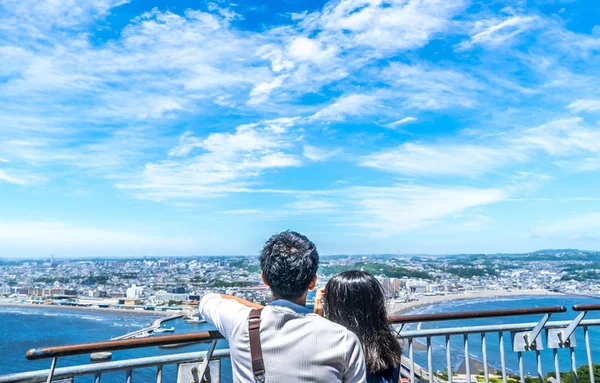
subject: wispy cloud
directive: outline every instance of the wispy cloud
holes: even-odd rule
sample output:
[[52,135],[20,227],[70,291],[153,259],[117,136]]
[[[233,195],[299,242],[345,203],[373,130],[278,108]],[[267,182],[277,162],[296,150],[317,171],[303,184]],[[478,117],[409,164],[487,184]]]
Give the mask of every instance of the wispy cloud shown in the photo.
[[477,45],[481,45],[488,48],[498,47],[507,43],[518,35],[534,27],[538,28],[542,26],[542,19],[535,16],[525,16],[515,15],[500,21],[495,18],[488,20],[479,20],[474,23],[474,33],[470,39],[462,42],[455,47],[460,51],[470,49]]
[[508,197],[508,193],[501,189],[490,189],[462,187],[430,187],[406,185],[399,185],[391,187],[360,187],[352,188],[349,196],[356,211],[342,224],[360,227],[369,231],[371,235],[380,236],[393,236],[406,231],[412,230],[434,224],[445,218],[468,210],[472,208],[488,205],[502,201]]
[[341,148],[328,149],[320,148],[310,145],[304,145],[303,150],[303,155],[307,158],[313,161],[324,161],[341,153]]
[[384,127],[388,128],[389,129],[394,129],[401,125],[408,124],[417,121],[417,118],[415,117],[406,117],[401,119],[384,125]]
[[212,133],[204,138],[199,138],[188,132],[182,135],[179,145],[169,151],[171,158],[146,164],[142,173],[134,178],[132,182],[119,184],[120,188],[134,191],[140,197],[161,200],[172,198],[212,197],[223,193],[244,190],[251,184],[251,180],[256,178],[266,171],[274,169],[299,166],[302,160],[296,155],[288,152],[296,138],[294,135],[286,132],[286,126],[292,123],[290,119],[266,121],[262,123],[239,125],[234,133]]
[[566,239],[569,240],[596,240],[600,239],[600,213],[596,212],[592,212],[550,222],[539,224],[531,229],[530,233],[533,237]]
[[567,162],[561,159],[568,155],[573,170],[581,171],[585,170],[592,171],[597,169],[597,160],[585,156],[600,153],[600,133],[596,128],[586,125],[580,117],[554,120],[536,127],[507,132],[499,137],[483,137],[478,141],[467,144],[458,144],[454,142],[431,144],[407,143],[391,149],[386,149],[361,157],[358,162],[361,166],[369,167],[388,172],[416,176],[457,176],[476,177],[512,165],[524,164],[538,159],[539,153],[555,158],[555,163],[564,167]]
[[342,96],[329,105],[318,111],[309,118],[310,121],[316,121],[320,120],[327,121],[341,121],[350,116],[361,116],[367,114],[375,113],[377,110],[377,97],[371,95],[357,94],[352,94],[350,95]]
[[164,236],[118,229],[111,230],[103,228],[73,225],[68,223],[55,221],[2,221],[0,225],[0,249],[5,254],[9,253],[13,255],[30,254],[32,250],[30,244],[33,243],[37,254],[48,256],[54,254],[84,256],[104,256],[107,252],[124,256],[154,254],[189,254],[190,249],[198,245],[197,239],[188,238],[179,236]]
[[434,176],[447,175],[454,175],[474,177],[491,171],[502,165],[516,161],[522,161],[526,158],[521,154],[499,148],[484,146],[458,145],[423,145],[408,143],[395,148],[362,157],[359,163],[362,166],[370,167],[385,171],[410,175]]
[[575,101],[567,106],[567,108],[575,112],[580,112],[584,111],[589,112],[600,111],[600,100],[591,100],[581,99]]

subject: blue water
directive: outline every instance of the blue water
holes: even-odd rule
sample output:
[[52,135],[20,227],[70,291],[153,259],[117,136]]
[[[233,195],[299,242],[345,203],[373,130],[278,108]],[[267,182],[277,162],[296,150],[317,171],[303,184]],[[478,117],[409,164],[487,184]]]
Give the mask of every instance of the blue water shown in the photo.
[[[418,309],[408,314],[419,314],[524,308],[564,305],[569,310],[565,313],[551,315],[550,321],[570,320],[579,314],[570,309],[575,304],[600,304],[600,299],[571,296],[554,296],[552,297],[521,297],[482,299],[448,302]],[[504,324],[530,322],[538,322],[543,315],[531,315],[518,317],[478,319],[471,320],[449,321],[442,323],[420,323],[420,329],[426,329],[446,327],[465,327],[481,325]],[[447,367],[445,337],[432,338],[433,371],[442,371]],[[499,338],[498,334],[489,334],[486,338],[488,354],[488,364],[500,370],[501,366],[500,357]],[[518,375],[518,364],[517,353],[513,352],[510,332],[504,332],[504,339],[507,371]],[[452,336],[451,341],[451,353],[452,364],[455,369],[464,359],[464,341],[463,336]],[[576,344],[575,353],[577,367],[587,363],[587,359],[582,328],[576,331]],[[590,327],[589,332],[592,355],[597,363],[600,358],[600,327]],[[469,336],[469,352],[471,358],[482,361],[481,340],[481,334],[474,334]],[[543,340],[544,349],[541,353],[543,374],[554,371],[554,358],[551,350],[546,349],[544,333]],[[537,375],[537,368],[535,352],[523,352],[523,358],[524,370],[533,376]],[[569,349],[560,349],[558,353],[561,372],[568,372],[571,366]],[[426,368],[427,366],[426,351],[415,351],[415,362]],[[600,319],[600,312],[587,314],[586,319]],[[405,328],[412,330],[417,329],[418,324],[411,324]]]
[[[148,326],[151,322],[160,317],[152,315],[135,315],[124,313],[116,313],[86,312],[62,309],[7,307],[0,307],[0,375],[50,368],[50,360],[28,361],[25,356],[29,348],[107,340]],[[112,352],[114,360],[207,350],[208,344],[197,344],[173,349],[145,348]],[[206,330],[213,327],[207,324],[188,324],[180,319],[163,323],[162,327],[175,327],[175,334]],[[89,355],[59,358],[57,368],[89,363]],[[156,368],[134,370],[133,375],[134,381],[142,382],[155,381]],[[124,382],[125,372],[103,374],[102,383]],[[176,366],[165,366],[163,373],[164,381],[175,381],[176,373]],[[231,382],[231,367],[229,359],[222,362],[223,370],[223,382]],[[93,382],[92,378],[77,378],[77,382]],[[217,347],[226,349],[227,343],[222,340]]]
[[[50,360],[26,361],[25,354],[29,348],[106,340],[147,326],[156,316],[140,316],[123,313],[103,313],[41,308],[22,308],[0,307],[0,375],[49,368]],[[548,297],[530,297],[483,299],[442,303],[415,310],[410,314],[504,309],[563,305],[569,308],[568,313],[552,315],[551,320],[563,320],[575,318],[576,313],[569,309],[573,304],[600,303],[599,299],[565,296]],[[151,348],[119,351],[113,353],[113,360],[205,350],[209,345],[199,344],[172,349]],[[447,322],[443,326],[468,326],[539,321],[541,315],[514,318],[495,318]],[[446,366],[445,339],[440,337],[432,340],[434,370],[442,371]],[[175,334],[205,330],[212,328],[209,324],[191,325],[179,320],[164,323],[163,327],[175,327]],[[497,334],[490,334],[487,339],[489,364],[500,369],[500,357]],[[452,362],[455,369],[464,358],[463,336],[453,336],[451,342]],[[504,333],[508,372],[518,373],[517,355],[511,351],[510,333]],[[590,340],[593,356],[600,360],[600,328],[590,327]],[[476,334],[469,337],[470,356],[481,361],[481,337]],[[587,362],[582,331],[578,329],[576,355],[578,366]],[[89,363],[89,356],[77,356],[59,359],[58,367]],[[134,381],[154,381],[156,373],[155,369],[134,370]],[[534,351],[523,354],[525,370],[535,375],[536,368]],[[542,357],[544,374],[553,370],[553,359],[551,351],[543,350]],[[124,382],[124,372],[103,374],[103,383]],[[570,367],[569,350],[559,350],[561,371],[568,371]],[[175,381],[176,366],[166,366],[163,372],[165,381]],[[224,360],[222,381],[231,382],[230,360]],[[415,350],[416,363],[426,367],[426,352]],[[435,323],[422,323],[421,329],[442,327]],[[78,378],[77,382],[91,382],[92,378]],[[588,318],[600,318],[600,313],[590,313]],[[418,324],[411,324],[407,327],[415,330]],[[219,342],[219,348],[226,347],[226,342]]]

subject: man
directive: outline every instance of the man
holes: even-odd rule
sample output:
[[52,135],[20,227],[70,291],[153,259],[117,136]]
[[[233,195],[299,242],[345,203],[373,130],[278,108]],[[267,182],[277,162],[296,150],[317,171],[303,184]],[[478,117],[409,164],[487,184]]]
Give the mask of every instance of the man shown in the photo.
[[[365,382],[365,364],[361,345],[356,335],[344,327],[324,319],[305,307],[307,293],[316,286],[319,257],[315,245],[303,235],[288,230],[272,236],[265,245],[260,256],[261,276],[265,285],[270,286],[274,301],[262,311],[259,336],[263,355],[265,382]],[[208,322],[213,323],[229,342],[234,382],[255,382],[249,336],[249,315],[255,305],[237,298],[216,294],[206,294],[200,302],[200,312]]]

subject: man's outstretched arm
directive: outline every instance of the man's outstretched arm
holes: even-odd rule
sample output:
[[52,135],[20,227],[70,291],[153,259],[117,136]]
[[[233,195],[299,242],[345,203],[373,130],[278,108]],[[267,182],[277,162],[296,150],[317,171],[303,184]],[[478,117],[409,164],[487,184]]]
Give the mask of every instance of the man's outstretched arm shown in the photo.
[[265,306],[255,303],[249,301],[235,296],[224,294],[220,294],[220,296],[224,299],[232,299],[245,306],[257,309],[261,309]]
[[252,307],[247,305],[252,303],[242,299],[230,296],[213,293],[210,293],[203,296],[199,305],[199,311],[203,318],[215,326],[220,333],[229,341],[231,333],[237,324],[242,320],[246,320]]

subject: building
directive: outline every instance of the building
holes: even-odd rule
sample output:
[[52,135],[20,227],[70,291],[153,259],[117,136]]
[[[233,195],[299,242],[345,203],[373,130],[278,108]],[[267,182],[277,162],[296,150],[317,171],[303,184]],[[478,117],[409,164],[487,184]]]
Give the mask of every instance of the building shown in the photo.
[[134,283],[131,287],[126,290],[126,297],[128,298],[137,299],[142,297],[143,290],[144,288],[140,286],[136,286]]

